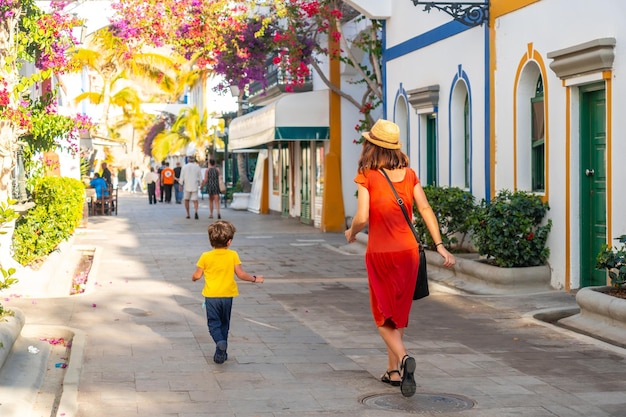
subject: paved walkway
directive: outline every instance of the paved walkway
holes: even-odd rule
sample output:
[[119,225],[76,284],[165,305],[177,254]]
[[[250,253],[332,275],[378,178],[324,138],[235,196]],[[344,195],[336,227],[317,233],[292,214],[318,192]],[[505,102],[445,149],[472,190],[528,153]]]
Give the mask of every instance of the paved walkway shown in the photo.
[[[626,416],[626,351],[531,318],[535,311],[576,306],[574,296],[558,291],[518,296],[479,296],[458,294],[433,283],[430,297],[414,304],[410,324],[404,336],[417,361],[418,395],[404,400],[398,389],[377,381],[387,364],[384,346],[376,331],[370,315],[361,245],[346,246],[343,233],[324,233],[289,218],[222,209],[222,217],[232,221],[238,229],[232,247],[239,252],[246,271],[266,276],[266,283],[260,285],[238,282],[241,294],[234,303],[228,362],[219,366],[212,362],[214,346],[207,331],[200,292],[202,284],[189,279],[199,254],[208,248],[207,232],[208,216],[207,200],[201,201],[200,220],[186,219],[182,205],[148,205],[146,196],[121,194],[119,216],[90,217],[88,227],[76,236],[76,244],[98,248],[99,259],[90,278],[91,288],[83,295],[55,298],[11,298],[3,303],[6,308],[17,307],[25,313],[27,324],[17,348],[48,345],[40,338],[75,333],[67,369],[54,366],[63,362],[63,354],[51,348],[46,373],[42,364],[26,366],[39,370],[45,386],[27,402],[35,405],[32,415],[22,406],[18,416],[111,417],[257,417],[318,416],[332,417],[429,415],[471,417],[583,417]],[[12,384],[0,378],[0,393],[28,391],[27,383],[14,379]],[[13,417],[5,411],[10,400],[0,401],[0,416]],[[63,376],[65,384],[62,393],[54,392]]]

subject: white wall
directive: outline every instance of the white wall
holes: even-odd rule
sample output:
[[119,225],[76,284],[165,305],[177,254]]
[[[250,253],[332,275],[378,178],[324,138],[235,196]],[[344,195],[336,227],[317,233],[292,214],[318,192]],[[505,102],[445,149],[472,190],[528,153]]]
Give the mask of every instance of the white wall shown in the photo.
[[[614,37],[617,41],[613,71],[613,95],[611,103],[607,100],[607,106],[613,109],[612,128],[613,132],[612,151],[613,171],[607,174],[613,178],[613,188],[610,192],[613,200],[612,233],[614,237],[626,232],[626,218],[623,214],[623,208],[626,201],[619,178],[624,178],[626,171],[622,156],[626,154],[626,144],[622,137],[626,127],[626,120],[621,116],[626,105],[624,93],[626,87],[623,82],[623,69],[626,62],[626,30],[622,20],[626,13],[626,2],[619,0],[597,0],[592,3],[584,0],[544,0],[497,19],[496,24],[496,46],[497,70],[495,75],[496,95],[496,137],[497,143],[496,166],[496,189],[514,188],[513,172],[513,96],[515,89],[515,76],[519,66],[529,50],[536,52],[545,65],[544,84],[545,95],[548,99],[548,124],[546,132],[549,137],[548,177],[550,210],[547,215],[554,223],[548,242],[551,252],[549,262],[552,268],[552,284],[559,289],[564,286],[566,273],[565,245],[566,233],[566,179],[571,178],[570,196],[571,236],[571,286],[576,289],[580,284],[578,275],[579,207],[579,162],[578,137],[579,121],[575,119],[570,121],[571,141],[570,172],[566,168],[566,87],[549,67],[552,60],[547,57],[547,53],[601,38]],[[571,115],[575,117],[578,112],[577,88],[572,88]],[[525,183],[518,176],[518,187],[525,189]]]
[[[472,120],[471,128],[472,140],[472,179],[471,190],[478,199],[485,197],[485,172],[484,168],[485,136],[484,110],[485,102],[484,68],[485,56],[484,44],[485,40],[484,28],[476,27],[454,36],[443,39],[391,60],[387,64],[386,90],[387,94],[387,118],[393,120],[399,116],[402,121],[401,110],[403,105],[398,96],[406,95],[409,90],[435,85],[440,85],[437,118],[438,150],[438,184],[444,186],[459,184],[450,178],[450,160],[451,156],[449,123],[451,94],[457,85],[454,80],[460,75],[468,78]],[[396,26],[407,27],[413,22],[430,22],[422,29],[431,30],[431,19],[438,22],[434,11],[428,14],[408,2],[411,7],[397,7],[404,12],[398,16],[394,5],[394,17],[388,21],[388,46],[407,42],[408,48],[412,49],[421,43],[420,39],[402,38]],[[410,144],[409,155],[412,167],[420,177],[426,176],[425,151],[425,136],[424,117],[420,117],[414,108],[409,105],[409,128]],[[406,31],[409,36],[414,31]],[[452,167],[458,171],[458,166]]]

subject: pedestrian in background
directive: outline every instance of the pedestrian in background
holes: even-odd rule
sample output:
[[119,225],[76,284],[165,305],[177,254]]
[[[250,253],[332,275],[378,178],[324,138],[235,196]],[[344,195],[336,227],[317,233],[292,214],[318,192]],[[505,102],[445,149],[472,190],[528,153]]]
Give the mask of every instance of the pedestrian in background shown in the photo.
[[101,165],[102,171],[101,176],[105,181],[107,184],[112,186],[112,176],[111,172],[108,167],[108,164],[104,161]]
[[175,177],[174,189],[175,197],[176,204],[181,204],[183,199],[183,191],[182,186],[180,182],[180,177],[182,168],[180,162],[176,162],[176,165],[174,169]]
[[204,285],[202,293],[206,310],[207,324],[209,332],[216,345],[213,361],[221,365],[227,359],[228,336],[229,332],[233,298],[239,296],[235,275],[241,280],[256,283],[261,283],[265,281],[262,275],[251,275],[243,269],[238,253],[230,248],[236,230],[233,224],[227,221],[216,221],[208,226],[208,235],[212,250],[203,253],[198,260],[196,269],[192,275],[192,281],[196,281],[204,277]]
[[362,150],[355,179],[358,191],[357,210],[350,227],[345,233],[348,243],[355,242],[357,234],[369,224],[367,245],[365,259],[369,285],[371,310],[380,335],[386,344],[388,356],[387,370],[381,378],[382,382],[401,387],[402,394],[407,397],[414,395],[416,388],[414,374],[416,367],[415,359],[408,354],[402,339],[408,322],[420,259],[417,242],[406,220],[390,186],[382,171],[387,173],[411,218],[414,202],[435,243],[435,248],[442,257],[444,267],[454,266],[455,260],[443,245],[437,219],[426,197],[416,174],[409,166],[409,159],[401,150],[399,126],[387,120],[378,120],[369,132],[365,132]]
[[90,182],[91,188],[95,189],[97,199],[101,199],[104,196],[108,196],[109,194],[108,189],[108,185],[105,180],[101,177],[99,173],[96,172],[93,179]]
[[133,171],[133,183],[132,190],[133,194],[138,188],[140,193],[144,192],[142,183],[143,177],[143,172],[139,167],[135,167]]
[[[160,196],[158,201],[162,202],[164,201],[165,193],[163,181],[161,181],[159,185],[159,190],[158,195]],[[164,159],[161,163],[160,167],[158,168],[157,173],[162,180],[161,175],[164,168],[165,170],[166,165],[166,161]]]
[[149,204],[157,204],[156,190],[159,182],[159,176],[155,171],[154,167],[150,166],[150,171],[146,174],[144,178],[147,188],[148,196],[149,200]]
[[180,182],[183,188],[183,192],[184,204],[186,212],[186,218],[190,219],[190,201],[192,201],[194,206],[195,216],[194,214],[195,219],[199,219],[198,212],[198,190],[203,178],[202,177],[200,166],[197,164],[194,156],[190,156],[187,163],[181,170]]
[[165,165],[161,171],[160,178],[161,188],[164,194],[162,198],[165,203],[171,203],[173,184],[174,186],[175,177],[174,179],[175,174],[174,170],[170,166],[169,162],[165,162]]
[[216,163],[214,159],[210,159],[208,168],[205,172],[204,180],[201,186],[204,189],[206,186],[206,192],[209,197],[209,211],[210,209],[209,219],[213,219],[214,206],[216,208],[217,214],[217,218],[221,220],[219,198],[220,197],[219,182],[220,170],[216,167]]

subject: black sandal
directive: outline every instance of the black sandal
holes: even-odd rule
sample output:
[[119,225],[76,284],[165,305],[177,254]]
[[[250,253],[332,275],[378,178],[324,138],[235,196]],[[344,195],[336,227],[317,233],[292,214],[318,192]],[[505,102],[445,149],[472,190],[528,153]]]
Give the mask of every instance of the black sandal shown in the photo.
[[416,384],[414,374],[416,368],[416,364],[415,359],[409,356],[410,355],[405,355],[402,360],[401,364],[402,376],[401,387],[401,391],[402,395],[406,397],[410,397],[414,395],[416,391]]
[[402,381],[400,380],[395,380],[391,379],[391,375],[394,374],[398,374],[400,377],[401,375],[399,371],[400,370],[389,370],[385,372],[381,378],[381,382],[391,384],[389,385],[396,386],[400,386]]

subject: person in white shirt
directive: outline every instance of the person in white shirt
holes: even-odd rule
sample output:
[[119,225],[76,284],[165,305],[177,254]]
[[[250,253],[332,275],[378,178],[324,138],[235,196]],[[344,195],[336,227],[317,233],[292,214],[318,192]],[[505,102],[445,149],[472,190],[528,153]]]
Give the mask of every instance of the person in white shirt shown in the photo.
[[159,175],[155,172],[154,167],[150,166],[150,170],[144,177],[145,182],[146,182],[149,200],[149,204],[157,204],[156,193],[156,188],[159,181]]
[[200,185],[203,180],[200,166],[197,164],[194,156],[190,156],[188,159],[188,163],[183,166],[181,172],[179,181],[183,188],[183,194],[184,204],[187,216],[185,218],[190,219],[190,201],[193,201],[194,209],[195,213],[194,218],[199,220],[198,211],[198,191]]

